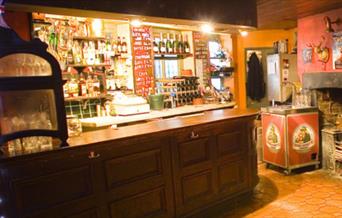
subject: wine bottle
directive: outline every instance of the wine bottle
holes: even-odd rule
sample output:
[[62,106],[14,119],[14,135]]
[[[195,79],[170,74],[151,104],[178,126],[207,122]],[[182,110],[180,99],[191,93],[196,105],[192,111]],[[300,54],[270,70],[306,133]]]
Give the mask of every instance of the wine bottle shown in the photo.
[[75,64],[81,64],[82,62],[82,58],[81,49],[79,44],[78,41],[76,41],[73,46],[73,49],[74,61]]
[[122,53],[127,53],[127,43],[125,37],[123,37],[122,40],[121,47]]
[[87,94],[87,90],[86,81],[85,81],[83,73],[81,73],[80,76],[78,84],[79,88],[79,96],[86,96]]
[[173,47],[173,51],[174,53],[178,53],[178,41],[177,36],[178,35],[174,34],[174,40],[172,46]]
[[99,39],[98,44],[98,53],[99,63],[104,63],[104,49],[105,49],[103,44]]
[[67,64],[74,64],[74,59],[72,49],[73,48],[69,48],[67,54]]
[[166,52],[169,53],[173,53],[173,49],[172,44],[170,39],[170,35],[171,34],[167,33],[166,46]]
[[100,54],[99,53],[101,45],[100,46],[100,41],[98,41],[98,42],[95,46],[95,64],[100,64]]
[[122,46],[121,39],[118,35],[116,44],[117,46],[117,53],[120,54],[122,53]]
[[113,37],[112,44],[112,56],[116,56],[114,55],[118,53],[117,47],[117,43]]
[[155,54],[156,54],[160,53],[159,46],[158,47],[159,41],[161,39],[155,38],[153,42],[153,50]]
[[163,35],[164,34],[160,33],[160,37],[159,48],[160,53],[165,53],[166,51],[166,45],[164,40],[163,39]]
[[190,46],[188,42],[188,35],[185,35],[184,48],[184,52],[187,54],[191,53],[190,52]]
[[95,43],[92,41],[89,42],[88,53],[88,57],[87,64],[90,65],[94,65],[95,63],[95,54],[96,56],[95,52],[96,54],[95,49]]
[[72,52],[73,45],[71,40],[69,40],[67,44],[68,51],[67,52],[67,64],[74,64],[74,60],[73,51]]
[[70,97],[77,97],[79,93],[78,84],[76,81],[76,80],[73,76],[70,81],[68,86],[69,94]]
[[184,46],[182,36],[180,33],[179,36],[178,49],[178,53],[181,54],[185,53],[184,52]]
[[109,38],[107,38],[105,44],[105,53],[104,55],[105,63],[108,64],[110,63],[110,59],[112,55],[112,46],[111,46]]
[[88,77],[86,81],[87,90],[88,96],[92,97],[93,95],[94,97],[94,90],[92,76],[90,75],[88,75]]
[[97,75],[95,75],[93,81],[93,83],[94,95],[97,96],[100,94],[100,82]]
[[83,64],[87,64],[88,60],[88,55],[89,57],[88,50],[88,44],[86,41],[83,46],[83,50],[82,48],[83,52],[82,50],[83,56],[83,61],[82,59]]

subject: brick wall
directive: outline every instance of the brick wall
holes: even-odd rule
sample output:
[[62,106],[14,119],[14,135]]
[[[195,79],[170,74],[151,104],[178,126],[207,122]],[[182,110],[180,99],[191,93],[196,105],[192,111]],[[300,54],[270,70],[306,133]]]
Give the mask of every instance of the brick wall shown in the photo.
[[316,90],[317,105],[321,114],[320,119],[321,127],[323,128],[336,126],[336,123],[337,117],[342,115],[342,89],[318,89],[320,90]]

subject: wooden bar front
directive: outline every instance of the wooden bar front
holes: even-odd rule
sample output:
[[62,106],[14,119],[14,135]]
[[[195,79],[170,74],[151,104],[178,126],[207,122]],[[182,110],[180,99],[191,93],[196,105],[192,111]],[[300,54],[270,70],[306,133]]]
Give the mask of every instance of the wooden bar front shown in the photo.
[[124,218],[149,217],[182,217],[194,214],[221,201],[228,200],[243,194],[251,193],[258,181],[256,166],[256,152],[252,134],[256,112],[251,110],[226,109],[222,110],[209,111],[201,115],[157,121],[113,129],[100,130],[84,133],[80,136],[69,140],[70,147],[47,152],[2,159],[0,163],[0,215],[7,217],[40,217],[105,218],[109,217]]

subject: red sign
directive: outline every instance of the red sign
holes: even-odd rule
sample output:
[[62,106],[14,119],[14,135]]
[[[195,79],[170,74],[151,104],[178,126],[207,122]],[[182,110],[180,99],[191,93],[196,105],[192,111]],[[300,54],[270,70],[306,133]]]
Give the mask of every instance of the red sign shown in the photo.
[[149,90],[154,88],[153,62],[152,55],[152,48],[151,27],[143,26],[141,27],[132,27],[132,36],[133,58],[135,90],[136,94],[142,96],[148,96]]
[[[196,65],[203,65],[199,68],[196,67],[196,75],[203,75],[203,81],[207,84],[210,78],[210,74],[209,73],[210,69],[209,56],[208,41],[208,37],[207,35],[200,32],[193,32],[194,49],[195,53],[194,55],[195,59]],[[200,68],[202,72],[198,72]]]

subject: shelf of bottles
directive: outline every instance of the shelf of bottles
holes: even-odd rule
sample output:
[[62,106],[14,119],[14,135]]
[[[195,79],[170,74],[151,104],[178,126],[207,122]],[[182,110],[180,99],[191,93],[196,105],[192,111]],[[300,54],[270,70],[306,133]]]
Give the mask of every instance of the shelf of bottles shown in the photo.
[[102,72],[92,72],[70,73],[68,79],[64,78],[65,83],[63,87],[64,91],[64,95],[65,101],[80,101],[89,99],[106,98],[108,97],[107,93],[114,91],[121,90],[126,90],[124,86],[119,83],[120,80],[114,74],[114,72],[109,69]]
[[173,108],[171,107],[177,106],[190,105],[192,104],[194,99],[196,98],[200,98],[201,96],[199,90],[199,88],[198,77],[190,76],[183,76],[181,77],[175,77],[172,79],[162,79],[157,81],[157,87],[160,93],[164,95],[165,97],[166,107]]
[[156,34],[153,41],[153,46],[154,58],[157,59],[185,59],[183,58],[194,56],[191,54],[191,50],[190,45],[188,39],[188,35],[184,35],[175,33],[166,33],[160,32],[157,37]]
[[[128,45],[125,37],[119,35],[116,37],[111,33],[105,33],[94,35],[94,31],[92,30],[90,21],[83,18],[60,16],[39,17],[39,19],[35,19],[34,12],[32,25],[34,30],[33,37],[38,38],[42,41],[48,44],[48,51],[56,57],[60,64],[62,71],[64,83],[64,97],[66,101],[79,101],[88,99],[105,98],[107,91],[113,91],[126,86],[122,85],[126,78],[121,78],[122,72],[127,71],[125,67],[126,62],[130,57]],[[121,73],[117,72],[118,67]]]
[[116,39],[110,35],[104,36],[95,36],[91,35],[90,25],[89,22],[71,18],[68,19],[47,18],[43,20],[33,20],[34,37],[38,38],[49,45],[49,51],[58,59],[62,66],[78,67],[111,65],[116,58],[128,53],[126,38],[119,35]]

